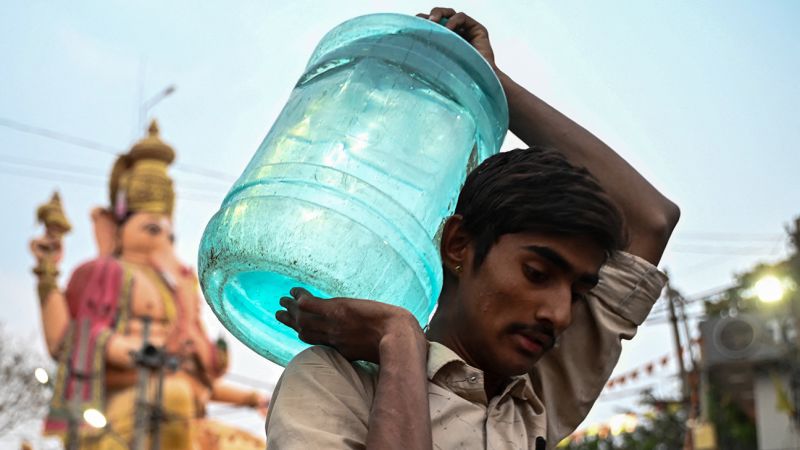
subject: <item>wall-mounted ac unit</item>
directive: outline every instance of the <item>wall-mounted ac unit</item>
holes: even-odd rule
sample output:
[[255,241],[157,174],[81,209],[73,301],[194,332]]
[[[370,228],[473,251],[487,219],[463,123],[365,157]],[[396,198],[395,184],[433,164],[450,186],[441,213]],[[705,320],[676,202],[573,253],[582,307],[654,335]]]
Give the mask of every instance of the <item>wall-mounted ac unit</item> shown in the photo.
[[781,336],[781,328],[779,319],[774,318],[768,319],[757,314],[749,313],[744,313],[734,316],[712,318],[701,323],[700,328],[702,339],[703,363],[706,368],[726,364],[747,362],[751,363],[760,362],[778,361],[787,356],[788,347]]

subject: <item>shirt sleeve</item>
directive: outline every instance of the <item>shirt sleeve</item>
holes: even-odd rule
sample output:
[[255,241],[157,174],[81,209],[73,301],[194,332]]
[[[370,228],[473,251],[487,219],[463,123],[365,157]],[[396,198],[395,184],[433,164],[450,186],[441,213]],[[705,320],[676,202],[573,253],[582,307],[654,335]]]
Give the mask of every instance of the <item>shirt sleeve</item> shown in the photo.
[[588,295],[586,301],[576,302],[572,309],[573,319],[572,324],[559,338],[557,347],[543,357],[530,375],[538,396],[544,403],[547,416],[547,441],[556,443],[571,433],[586,416],[605,385],[618,361],[621,351],[621,339],[633,339],[639,325],[644,321],[658,297],[666,281],[666,276],[646,260],[632,254],[616,252],[600,271],[599,283]]
[[268,449],[364,449],[368,430],[367,425],[374,392],[374,381],[371,374],[348,361],[336,351],[328,347],[314,346],[300,353],[288,364],[274,391],[266,424]]

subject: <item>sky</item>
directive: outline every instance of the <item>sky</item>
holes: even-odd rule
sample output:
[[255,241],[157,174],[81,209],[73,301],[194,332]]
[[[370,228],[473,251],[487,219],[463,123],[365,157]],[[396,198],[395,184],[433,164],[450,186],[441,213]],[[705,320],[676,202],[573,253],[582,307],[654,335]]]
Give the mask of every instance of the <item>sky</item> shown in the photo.
[[[58,189],[74,229],[67,239],[62,281],[77,264],[95,255],[89,210],[107,203],[107,178],[116,151],[123,151],[143,135],[138,106],[173,84],[177,91],[147,111],[160,122],[162,138],[175,147],[178,157],[172,171],[178,192],[175,216],[178,252],[183,260],[194,266],[202,230],[278,115],[316,44],[326,32],[346,19],[374,12],[418,13],[433,6],[419,1],[172,2],[107,0],[65,3],[31,0],[0,3],[0,196],[3,214],[0,228],[0,319],[8,332],[29,342],[33,351],[44,352],[27,241],[42,231],[35,223],[35,208]],[[605,141],[682,209],[682,217],[660,266],[669,270],[673,285],[690,298],[732,283],[734,275],[758,263],[781,260],[789,250],[784,228],[798,215],[800,116],[800,30],[800,3],[788,1],[756,2],[590,2],[454,1],[451,6],[480,20],[489,30],[498,66],[515,80]],[[676,392],[674,362],[601,398],[583,425],[604,421],[621,410],[636,407],[636,390],[651,385],[662,395]],[[615,374],[623,374],[669,353],[673,345],[667,324],[659,322],[642,326],[635,340],[626,343]],[[270,389],[281,369],[233,341],[231,381],[256,380],[259,387]],[[213,408],[212,415],[260,433],[264,420],[251,413]],[[32,126],[102,144],[87,148],[31,133]],[[226,332],[207,307],[203,314],[212,337]],[[523,145],[508,135],[503,150]]]

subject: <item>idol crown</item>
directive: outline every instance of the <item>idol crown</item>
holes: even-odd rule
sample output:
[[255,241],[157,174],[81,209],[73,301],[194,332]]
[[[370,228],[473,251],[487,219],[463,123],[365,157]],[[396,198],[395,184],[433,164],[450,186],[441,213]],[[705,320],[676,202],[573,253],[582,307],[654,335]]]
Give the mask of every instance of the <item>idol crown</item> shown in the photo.
[[172,181],[167,172],[168,166],[175,158],[175,151],[160,139],[158,125],[154,119],[149,128],[148,136],[135,143],[129,152],[120,156],[115,163],[112,170],[110,182],[110,200],[113,212],[118,220],[123,220],[129,213],[144,212],[172,215],[175,195]]

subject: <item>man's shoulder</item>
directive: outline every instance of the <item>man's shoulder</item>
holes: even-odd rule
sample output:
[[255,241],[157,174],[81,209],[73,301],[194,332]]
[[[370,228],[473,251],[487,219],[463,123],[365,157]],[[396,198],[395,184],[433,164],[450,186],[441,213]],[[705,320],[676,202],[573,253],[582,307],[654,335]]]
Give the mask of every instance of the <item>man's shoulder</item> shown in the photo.
[[266,423],[268,446],[272,448],[364,448],[368,421],[377,382],[375,366],[367,363],[349,361],[332,347],[312,346],[299,353],[289,362],[274,391]]
[[345,379],[359,380],[365,384],[372,384],[377,377],[378,367],[374,364],[362,361],[349,361],[338,351],[331,347],[315,345],[300,352],[289,362],[284,373],[284,377],[291,376],[300,376],[306,378],[315,378],[322,377],[329,378],[337,375]]

